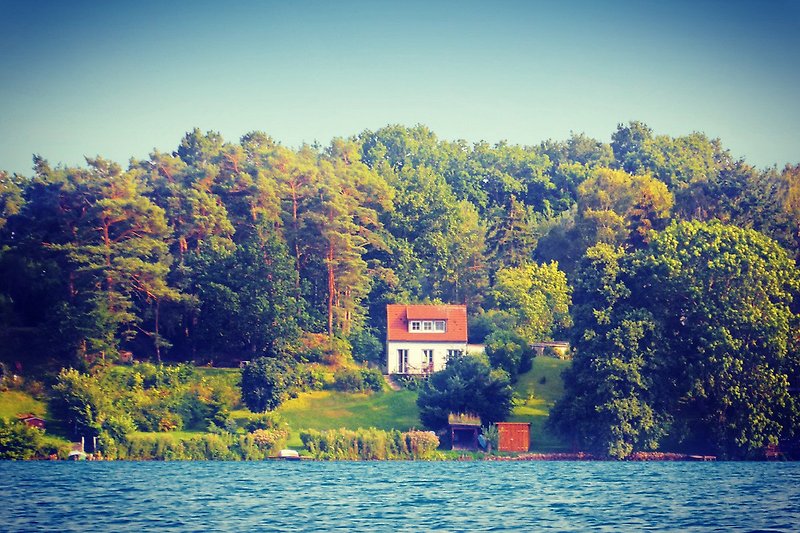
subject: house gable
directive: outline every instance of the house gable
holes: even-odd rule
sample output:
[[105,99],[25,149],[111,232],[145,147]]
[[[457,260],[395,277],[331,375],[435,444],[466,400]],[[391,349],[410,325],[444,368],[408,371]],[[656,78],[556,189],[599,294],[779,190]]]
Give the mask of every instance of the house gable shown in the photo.
[[467,320],[466,305],[418,305],[388,304],[387,309],[387,341],[436,342],[467,342]]
[[467,322],[466,305],[417,305],[389,304],[387,308],[387,370],[389,374],[402,374],[423,375],[443,369],[451,357],[465,353],[467,342]]

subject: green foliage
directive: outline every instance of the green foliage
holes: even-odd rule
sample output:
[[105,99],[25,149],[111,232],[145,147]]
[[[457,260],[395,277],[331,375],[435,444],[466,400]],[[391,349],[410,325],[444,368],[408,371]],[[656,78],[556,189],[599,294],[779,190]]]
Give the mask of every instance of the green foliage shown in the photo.
[[39,454],[43,443],[43,434],[41,430],[29,427],[21,422],[0,418],[0,459],[7,460],[22,460],[29,459]]
[[396,430],[384,431],[375,428],[352,430],[342,428],[323,431],[310,430],[300,433],[303,445],[313,458],[325,460],[356,460],[433,459],[440,442],[434,433],[414,430],[402,432]]
[[263,412],[269,410],[273,410],[286,400],[295,396],[301,388],[295,368],[285,360],[272,358],[261,357],[250,362],[243,370],[241,385],[243,401],[248,408],[255,412]]
[[79,373],[73,369],[63,369],[58,375],[56,383],[53,387],[53,393],[50,404],[50,413],[56,418],[63,421],[72,435],[77,437],[82,436],[89,438],[99,435],[101,430],[107,431],[116,438],[123,436],[125,432],[132,430],[134,426],[133,421],[126,414],[119,411],[113,404],[110,397],[97,377]]
[[231,252],[224,250],[211,250],[191,256],[189,266],[197,272],[194,290],[199,299],[199,322],[196,333],[205,353],[250,354],[272,357],[291,351],[300,335],[298,317],[302,316],[302,303],[296,298],[296,274],[286,247],[273,230],[262,229]]
[[369,329],[361,329],[353,332],[348,338],[352,348],[353,360],[360,363],[383,364],[383,354],[384,346],[378,338],[375,330]]
[[481,434],[483,435],[487,442],[493,450],[497,450],[499,441],[499,431],[496,425],[492,424],[487,426],[483,426],[481,429]]
[[504,420],[512,409],[512,391],[508,374],[502,370],[493,370],[485,359],[477,356],[467,355],[450,360],[446,368],[431,375],[425,387],[421,390],[417,401],[420,411],[420,419],[425,427],[434,430],[438,430],[447,426],[448,414],[453,413],[470,412],[478,415],[485,425]]
[[274,454],[285,447],[289,434],[287,430],[282,428],[272,428],[268,429],[257,429],[250,433],[256,445],[270,454]]
[[496,281],[492,290],[494,298],[500,308],[511,314],[516,319],[515,330],[528,343],[544,340],[550,340],[556,332],[562,332],[572,324],[569,312],[571,289],[563,272],[558,269],[558,263],[540,264],[532,263],[513,268],[504,268],[497,272]]
[[729,457],[756,456],[763,447],[790,436],[797,425],[796,399],[789,389],[792,372],[792,332],[798,318],[791,308],[800,287],[800,278],[793,262],[776,243],[756,232],[716,223],[676,223],[654,237],[648,247],[630,255],[603,245],[588,251],[575,291],[575,361],[565,376],[566,395],[553,412],[554,425],[591,448],[614,457],[625,457],[634,451],[651,449],[663,442],[692,451],[714,453]]
[[509,331],[513,330],[516,324],[516,319],[510,312],[492,309],[473,316],[469,316],[468,334],[469,334],[469,343],[480,344],[484,343],[489,336],[497,331]]
[[253,434],[207,434],[143,433],[133,434],[120,441],[107,438],[100,440],[104,456],[110,459],[145,460],[162,460],[166,461],[185,460],[262,460],[274,454],[285,440],[285,435],[276,431],[267,438],[260,432],[257,437]]
[[485,352],[493,368],[498,368],[507,372],[512,383],[516,383],[518,375],[530,371],[535,354],[533,350],[525,339],[513,332],[497,330],[486,338]]
[[333,389],[345,392],[362,392],[373,391],[378,392],[383,389],[384,382],[383,375],[377,369],[344,367],[337,370],[334,375]]

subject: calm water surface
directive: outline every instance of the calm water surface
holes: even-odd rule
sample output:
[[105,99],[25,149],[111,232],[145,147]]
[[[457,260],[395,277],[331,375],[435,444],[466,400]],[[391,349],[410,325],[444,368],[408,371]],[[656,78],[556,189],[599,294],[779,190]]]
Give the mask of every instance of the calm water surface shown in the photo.
[[99,463],[0,462],[0,531],[197,531],[340,530],[389,531],[467,530],[566,531],[800,531],[800,463],[752,463],[468,462],[419,463],[407,462],[323,463],[127,462]]

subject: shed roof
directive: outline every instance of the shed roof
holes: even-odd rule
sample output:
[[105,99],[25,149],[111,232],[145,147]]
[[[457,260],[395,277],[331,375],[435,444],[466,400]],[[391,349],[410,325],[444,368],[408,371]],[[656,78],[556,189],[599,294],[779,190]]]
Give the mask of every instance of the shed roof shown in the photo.
[[[387,340],[391,341],[462,342],[467,343],[467,314],[465,305],[420,305],[388,304],[387,309]],[[408,332],[408,320],[446,320],[446,329],[445,333],[423,332]]]

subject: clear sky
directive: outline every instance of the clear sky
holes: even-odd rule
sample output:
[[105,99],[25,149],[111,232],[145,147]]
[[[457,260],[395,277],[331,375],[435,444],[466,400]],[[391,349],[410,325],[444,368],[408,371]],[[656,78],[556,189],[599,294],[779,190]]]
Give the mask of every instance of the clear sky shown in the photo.
[[697,131],[719,138],[734,155],[760,167],[800,162],[800,0],[718,1],[398,1],[103,1],[0,0],[0,169],[30,174],[32,153],[39,153],[52,163],[80,164],[85,156],[101,155],[125,164],[130,157],[145,158],[151,150],[173,151],[185,132],[195,127],[218,131],[233,142],[248,131],[262,130],[287,146],[351,135],[391,123],[428,125],[440,138],[536,144],[547,138],[565,140],[573,130],[608,142],[618,123],[641,119],[658,133],[682,135]]

